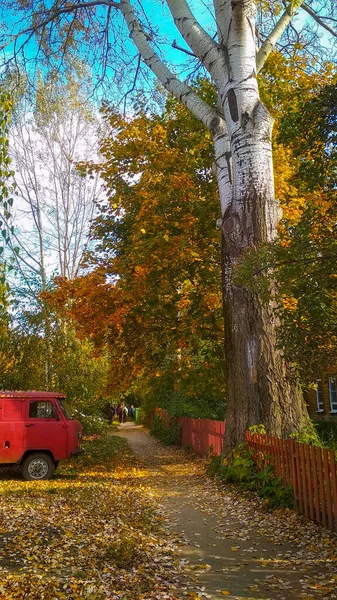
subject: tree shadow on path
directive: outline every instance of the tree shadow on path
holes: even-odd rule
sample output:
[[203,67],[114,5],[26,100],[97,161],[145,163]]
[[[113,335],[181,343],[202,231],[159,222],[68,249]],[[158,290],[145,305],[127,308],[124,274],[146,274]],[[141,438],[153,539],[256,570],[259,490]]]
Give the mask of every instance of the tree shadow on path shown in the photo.
[[140,458],[146,471],[142,480],[151,495],[155,497],[166,520],[167,531],[177,536],[180,559],[186,562],[187,571],[181,582],[181,597],[252,600],[309,600],[337,598],[337,536],[299,516],[295,512],[287,510],[267,512],[264,503],[258,498],[245,496],[218,484],[204,475],[204,461],[190,455],[182,449],[164,447],[142,427],[129,423],[120,427],[118,434],[127,440],[135,454]]

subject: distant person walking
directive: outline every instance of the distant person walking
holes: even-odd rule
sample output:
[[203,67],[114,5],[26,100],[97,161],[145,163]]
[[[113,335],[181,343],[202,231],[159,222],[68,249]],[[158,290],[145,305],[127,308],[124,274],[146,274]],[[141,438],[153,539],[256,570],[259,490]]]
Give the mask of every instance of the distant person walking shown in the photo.
[[115,406],[111,405],[109,407],[109,423],[111,424],[113,423],[114,415],[115,417],[115,412],[116,412],[114,407]]

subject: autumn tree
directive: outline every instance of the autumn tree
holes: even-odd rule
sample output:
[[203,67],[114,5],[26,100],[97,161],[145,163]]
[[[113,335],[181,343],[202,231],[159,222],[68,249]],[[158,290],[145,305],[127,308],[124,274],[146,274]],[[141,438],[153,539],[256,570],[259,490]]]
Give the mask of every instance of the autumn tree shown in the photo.
[[[262,248],[240,266],[245,270],[247,284],[258,286],[260,292],[268,287],[271,271],[278,281],[279,312],[282,319],[280,338],[287,355],[295,361],[303,382],[309,383],[317,379],[318,374],[328,366],[333,366],[337,359],[336,348],[337,332],[336,309],[336,235],[337,133],[337,114],[336,75],[328,64],[319,77],[299,72],[297,76],[297,90],[290,89],[293,101],[288,113],[284,114],[277,125],[276,152],[276,159],[283,158],[282,163],[276,166],[276,183],[280,183],[281,202],[284,213],[280,228],[280,240]],[[280,78],[282,68],[277,71]]]
[[13,90],[14,102],[13,118],[9,132],[9,152],[11,156],[16,193],[15,203],[12,209],[11,222],[3,214],[3,227],[8,238],[7,255],[11,252],[14,261],[15,275],[10,284],[17,306],[18,319],[16,325],[17,334],[21,322],[25,331],[29,321],[33,337],[40,336],[39,345],[44,342],[44,354],[45,386],[48,390],[52,383],[54,364],[52,317],[39,292],[48,289],[52,272],[71,279],[77,275],[83,251],[87,244],[89,227],[95,210],[95,204],[101,192],[98,177],[81,177],[75,167],[76,161],[93,159],[97,154],[97,142],[99,123],[92,106],[85,99],[85,86],[80,83],[78,71],[82,65],[78,65],[77,71],[69,70],[61,76],[39,77],[36,92],[31,93],[24,78],[7,77],[7,87]]
[[[97,177],[81,177],[76,168],[78,160],[93,160],[97,155],[97,146],[99,123],[92,106],[85,99],[85,90],[77,77],[70,73],[62,80],[54,76],[44,82],[40,77],[34,97],[27,93],[22,94],[16,105],[10,130],[10,152],[14,166],[17,198],[15,204],[15,230],[9,236],[13,249],[17,246],[16,259],[17,268],[26,282],[28,290],[30,282],[39,281],[38,289],[46,289],[51,271],[71,279],[77,275],[83,251],[86,246],[89,226],[95,210],[95,203],[100,195],[100,184]],[[32,289],[33,297],[36,292]]]
[[[210,135],[205,135],[202,125],[174,99],[169,99],[163,114],[146,115],[141,105],[131,120],[106,107],[104,115],[109,133],[100,147],[102,159],[96,167],[105,185],[107,200],[100,204],[91,232],[91,250],[85,261],[90,273],[72,282],[59,280],[57,291],[47,296],[53,303],[65,308],[80,333],[92,337],[98,348],[107,343],[111,353],[111,387],[117,392],[132,392],[143,398],[157,397],[160,389],[160,400],[184,398],[182,409],[199,402],[204,398],[203,414],[223,415],[224,368],[221,297],[221,282],[219,274],[220,236],[215,224],[217,209],[216,187],[211,168],[213,159]],[[213,92],[206,83],[199,83],[199,89],[209,95]]]
[[[301,0],[292,0],[284,6],[275,0],[258,3],[254,0],[214,0],[211,10],[213,18],[211,34],[197,22],[186,0],[167,0],[166,4],[178,33],[184,41],[183,51],[202,64],[214,82],[217,92],[216,103],[207,102],[176,74],[178,68],[168,66],[168,62],[159,55],[156,18],[149,19],[143,6],[139,11],[130,0],[102,0],[46,3],[33,0],[28,5],[17,2],[16,7],[23,10],[28,20],[27,26],[17,26],[13,36],[5,36],[3,47],[11,47],[15,54],[19,44],[21,49],[34,34],[38,40],[38,48],[45,52],[46,58],[53,63],[58,56],[78,48],[80,43],[90,40],[92,44],[88,56],[97,60],[97,50],[100,54],[103,76],[110,74],[111,59],[121,55],[122,91],[124,95],[135,88],[135,82],[128,89],[127,80],[132,62],[127,55],[130,36],[140,58],[169,92],[185,105],[211,134],[214,148],[214,169],[218,183],[221,211],[218,223],[223,238],[223,287],[227,367],[227,406],[225,452],[241,440],[247,427],[255,423],[264,423],[270,433],[286,436],[301,429],[307,423],[307,415],[296,377],[277,343],[277,321],[271,306],[265,306],[257,293],[233,281],[232,272],[246,252],[276,238],[279,210],[274,196],[271,142],[273,119],[260,100],[257,76],[276,44],[286,36],[297,12],[301,7],[335,36],[331,23],[315,12],[315,7],[322,8],[322,3],[313,1],[308,5]],[[138,60],[135,73],[140,72]]]

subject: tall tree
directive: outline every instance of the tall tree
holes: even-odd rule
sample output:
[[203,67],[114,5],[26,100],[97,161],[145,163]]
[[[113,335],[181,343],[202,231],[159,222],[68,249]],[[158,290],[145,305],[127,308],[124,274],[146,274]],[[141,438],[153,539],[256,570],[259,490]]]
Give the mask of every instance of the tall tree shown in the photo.
[[[75,166],[76,161],[94,159],[97,154],[97,144],[99,124],[92,107],[85,99],[85,91],[74,72],[69,72],[63,77],[53,75],[44,81],[39,77],[36,93],[32,96],[21,84],[16,94],[15,108],[9,134],[9,151],[13,162],[16,199],[12,212],[13,229],[4,215],[4,224],[14,258],[16,275],[12,282],[12,292],[16,292],[16,300],[20,305],[18,309],[23,315],[32,312],[35,332],[38,325],[45,345],[45,388],[50,388],[52,378],[51,321],[48,309],[39,294],[47,289],[51,275],[57,273],[64,277],[73,278],[77,275],[83,251],[87,244],[89,227],[95,210],[95,203],[101,192],[98,177],[87,178],[80,176]],[[6,82],[13,87],[16,81],[12,79]]]
[[20,252],[16,254],[17,266],[29,286],[32,276],[40,280],[40,288],[45,290],[51,271],[71,279],[77,275],[83,251],[86,246],[90,222],[95,212],[95,203],[101,192],[98,177],[81,177],[76,169],[76,163],[80,160],[93,160],[97,155],[99,123],[92,106],[85,102],[85,92],[77,79],[70,75],[64,82],[55,76],[44,82],[40,78],[35,98],[25,94],[18,100],[10,132],[10,152],[13,162],[17,195],[15,206],[15,229],[11,237],[12,247],[17,246]]
[[[253,0],[213,0],[214,37],[199,24],[185,0],[167,0],[166,4],[176,28],[184,42],[184,50],[202,64],[213,80],[218,93],[215,104],[208,103],[170,69],[157,51],[156,24],[146,16],[144,6],[137,10],[130,0],[95,0],[74,2],[62,1],[43,3],[31,0],[28,13],[26,3],[17,3],[32,20],[24,31],[16,32],[7,43],[16,45],[22,36],[38,35],[40,48],[45,50],[49,59],[54,59],[56,50],[64,55],[68,42],[74,49],[77,42],[90,38],[95,44],[91,51],[100,50],[103,54],[103,75],[110,70],[109,50],[117,52],[122,44],[116,20],[121,15],[140,57],[167,90],[180,100],[209,131],[213,140],[215,159],[214,164],[220,197],[221,217],[218,221],[223,240],[223,286],[227,366],[227,417],[225,452],[241,440],[247,427],[255,423],[264,423],[270,433],[286,436],[301,429],[307,423],[307,413],[296,378],[277,343],[277,323],[271,306],[265,306],[257,294],[233,281],[231,273],[246,252],[276,238],[279,212],[274,196],[271,139],[273,120],[260,99],[257,81],[257,74],[301,7],[314,14],[316,24],[325,22],[314,12],[315,4],[323,5],[313,0],[308,5],[301,0],[292,0],[283,7],[275,0],[259,4],[261,19],[260,35],[256,35],[257,2]],[[111,25],[116,22],[112,40]],[[325,23],[333,36],[333,28]],[[128,46],[124,43],[123,58]],[[51,51],[49,40],[55,45]]]
[[[216,187],[211,168],[213,158],[210,136],[205,135],[202,125],[177,101],[170,99],[163,115],[146,115],[141,107],[130,121],[109,108],[104,111],[110,132],[101,144],[102,161],[96,167],[105,185],[108,200],[100,204],[91,234],[91,251],[85,260],[90,273],[72,282],[60,280],[57,292],[47,295],[50,300],[60,304],[77,324],[79,331],[95,340],[98,347],[108,342],[113,357],[111,384],[114,389],[124,391],[142,388],[151,391],[154,387],[191,397],[207,396],[220,399],[224,393],[224,379],[222,338],[221,283],[219,275],[220,235],[215,225],[217,209]],[[203,84],[205,94],[209,87]]]

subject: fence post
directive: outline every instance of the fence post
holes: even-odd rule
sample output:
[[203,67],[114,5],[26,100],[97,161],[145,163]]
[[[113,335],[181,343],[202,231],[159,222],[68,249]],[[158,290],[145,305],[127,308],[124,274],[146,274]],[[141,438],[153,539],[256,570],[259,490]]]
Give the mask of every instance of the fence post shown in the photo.
[[322,522],[325,527],[327,525],[326,514],[326,505],[325,500],[324,481],[323,472],[322,455],[321,448],[317,448],[317,463],[318,469],[319,489],[320,503],[322,518]]
[[328,452],[330,453],[331,471],[332,492],[334,511],[334,528],[337,533],[337,475],[336,473],[337,469],[336,462],[335,453],[332,449]]
[[316,517],[316,521],[320,524],[322,521],[322,516],[320,508],[319,493],[318,477],[317,454],[317,448],[311,445],[311,457],[313,476],[314,501]]
[[293,491],[294,504],[296,509],[300,508],[299,507],[299,502],[298,485],[296,465],[295,452],[294,439],[289,439],[288,442],[291,455],[290,457],[291,461],[291,480]]
[[328,450],[324,448],[323,451],[324,470],[325,478],[324,476],[325,482],[326,497],[327,503],[327,508],[329,528],[332,530],[333,528],[333,515],[332,508],[331,485],[330,470],[329,457]]
[[308,489],[309,509],[310,519],[314,520],[314,512],[313,491],[312,479],[311,470],[310,449],[310,445],[305,445],[305,453],[307,469],[307,477]]

